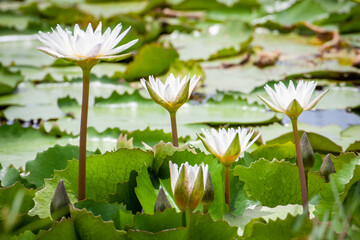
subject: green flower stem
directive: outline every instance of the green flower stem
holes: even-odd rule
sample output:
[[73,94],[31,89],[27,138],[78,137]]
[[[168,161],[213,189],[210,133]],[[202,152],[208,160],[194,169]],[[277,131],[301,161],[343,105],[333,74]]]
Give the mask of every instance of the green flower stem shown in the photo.
[[90,73],[91,69],[82,68],[83,72],[83,85],[82,104],[81,115],[80,136],[79,159],[79,163],[78,186],[78,201],[84,200],[86,197],[86,151],[87,129],[88,107],[89,94],[90,82]]
[[185,227],[186,227],[186,211],[183,211],[182,214],[182,226]]
[[230,179],[229,181],[230,173],[230,165],[224,165],[224,176],[225,180],[224,178],[225,186],[225,201],[229,208],[229,212],[231,212],[230,197]]
[[173,145],[176,147],[180,146],[178,144],[177,125],[176,122],[176,112],[170,112],[171,124],[172,131]]
[[302,200],[303,210],[306,215],[309,216],[308,207],[308,193],[306,179],[303,162],[301,149],[300,148],[300,144],[298,131],[297,124],[297,118],[291,118],[291,119],[293,130],[294,139],[296,150],[297,165],[298,167],[300,180],[301,190]]

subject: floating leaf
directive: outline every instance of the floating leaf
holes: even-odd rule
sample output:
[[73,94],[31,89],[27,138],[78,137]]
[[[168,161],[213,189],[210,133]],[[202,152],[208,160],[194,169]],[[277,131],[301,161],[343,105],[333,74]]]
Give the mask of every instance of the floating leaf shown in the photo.
[[0,95],[3,95],[8,94],[14,91],[18,84],[24,80],[24,77],[18,72],[14,72],[2,66],[0,62]]
[[153,43],[155,44],[149,44],[142,47],[134,58],[134,61],[129,64],[124,74],[124,78],[129,81],[137,80],[141,78],[147,79],[151,74],[156,76],[164,74],[169,68],[171,63],[175,61],[178,56],[177,52],[173,48],[169,47],[167,48],[162,46],[159,44]]
[[115,228],[119,230],[124,229],[126,225],[128,226],[132,226],[133,224],[133,216],[131,212],[125,209],[127,207],[122,204],[112,203],[108,203],[104,201],[96,201],[89,199],[87,200],[81,201],[74,204],[75,208],[81,209],[85,208],[87,211],[91,212],[96,216],[100,215],[104,222],[105,221],[113,221],[114,223]]
[[[261,159],[252,163],[249,168],[238,165],[234,168],[234,176],[239,176],[239,180],[244,182],[244,190],[247,196],[251,199],[260,201],[263,206],[274,207],[278,205],[297,204],[301,204],[301,193],[298,169],[296,165],[283,161],[285,160],[279,161],[275,159],[271,162],[265,159]],[[313,172],[309,172],[309,199],[318,194],[324,185],[324,179],[317,173]],[[263,186],[260,189],[259,186]]]

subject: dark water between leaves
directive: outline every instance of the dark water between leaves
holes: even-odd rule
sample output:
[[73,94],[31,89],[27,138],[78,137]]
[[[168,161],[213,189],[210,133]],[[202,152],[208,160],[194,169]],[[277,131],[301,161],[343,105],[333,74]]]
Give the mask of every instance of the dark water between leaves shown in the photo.
[[[356,114],[353,112],[348,112],[344,110],[320,110],[316,111],[306,111],[302,113],[299,117],[299,122],[306,123],[311,125],[320,126],[324,126],[332,124],[335,124],[340,126],[344,129],[350,126],[360,124],[360,116]],[[283,124],[290,123],[290,119],[286,117],[284,117],[282,121]]]

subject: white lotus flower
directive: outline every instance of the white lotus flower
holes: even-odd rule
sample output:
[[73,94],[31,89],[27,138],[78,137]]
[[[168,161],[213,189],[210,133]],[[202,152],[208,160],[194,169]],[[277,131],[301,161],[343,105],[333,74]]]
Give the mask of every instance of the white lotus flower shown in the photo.
[[241,129],[240,127],[237,129],[231,128],[227,130],[223,128],[216,131],[213,127],[210,131],[202,129],[204,137],[198,135],[201,140],[208,151],[217,157],[220,162],[225,165],[229,165],[236,161],[240,155],[244,153],[257,139],[261,135],[259,134],[249,143],[250,140],[254,132],[254,130],[249,131],[245,128]]
[[178,165],[170,161],[169,164],[170,169],[171,185],[175,201],[180,210],[184,211],[188,208],[191,212],[196,208],[201,201],[204,193],[204,188],[207,182],[208,176],[210,176],[208,173],[208,165],[204,165],[202,162],[199,167],[198,165],[192,166],[187,163],[181,165],[178,169]]
[[102,24],[100,21],[95,31],[94,31],[90,22],[85,32],[78,27],[80,26],[76,24],[73,33],[67,29],[63,30],[59,24],[52,33],[47,33],[39,32],[39,36],[38,39],[47,47],[38,47],[38,49],[54,57],[64,59],[70,61],[87,61],[93,59],[109,61],[117,61],[125,58],[132,54],[115,55],[133,46],[138,40],[137,39],[120,46],[116,47],[129,31],[130,27],[120,34],[122,27],[119,23],[112,31],[109,27],[102,35]]
[[176,77],[171,73],[167,78],[165,84],[158,78],[154,78],[153,76],[149,76],[149,81],[144,80],[146,79],[141,79],[141,83],[148,92],[153,100],[165,108],[170,112],[176,112],[189,98],[191,94],[198,82],[200,78],[195,75],[190,79],[190,76],[185,76],[181,81],[180,76]]
[[275,112],[281,112],[287,114],[291,118],[296,118],[304,111],[311,110],[328,91],[328,89],[315,98],[314,100],[310,101],[313,93],[317,84],[315,81],[305,82],[301,80],[298,84],[296,88],[291,80],[287,89],[283,82],[274,85],[275,91],[266,84],[265,89],[268,94],[273,102],[272,103],[260,96],[258,97]]

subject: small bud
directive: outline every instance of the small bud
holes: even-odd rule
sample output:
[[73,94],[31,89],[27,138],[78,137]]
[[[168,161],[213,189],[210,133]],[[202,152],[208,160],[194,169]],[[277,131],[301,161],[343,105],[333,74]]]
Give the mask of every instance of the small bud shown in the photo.
[[326,182],[329,182],[330,180],[329,175],[336,172],[335,169],[334,165],[331,159],[330,154],[327,154],[323,161],[323,162],[320,168],[320,175],[323,176],[324,176]]
[[207,213],[210,206],[214,199],[214,189],[211,178],[210,173],[208,172],[205,185],[204,193],[203,197],[201,201],[202,206],[203,204],[204,213]]
[[125,148],[132,149],[133,147],[133,138],[128,139],[127,136],[127,134],[120,134],[120,135],[117,140],[116,148],[118,149],[119,148]]
[[165,193],[164,189],[161,186],[157,197],[156,203],[154,208],[154,212],[159,211],[163,212],[166,208],[171,208],[170,202],[168,200]]
[[311,145],[309,141],[306,133],[304,132],[301,138],[300,143],[301,150],[304,166],[305,171],[310,171],[310,169],[314,166],[315,160],[314,153]]
[[295,98],[288,106],[285,113],[291,118],[295,118],[299,116],[303,111],[303,108],[300,104]]
[[66,218],[70,217],[70,205],[71,203],[62,180],[60,180],[58,184],[53,197],[51,203],[50,207],[51,217],[54,221],[58,221],[59,220],[63,217],[67,217]]

